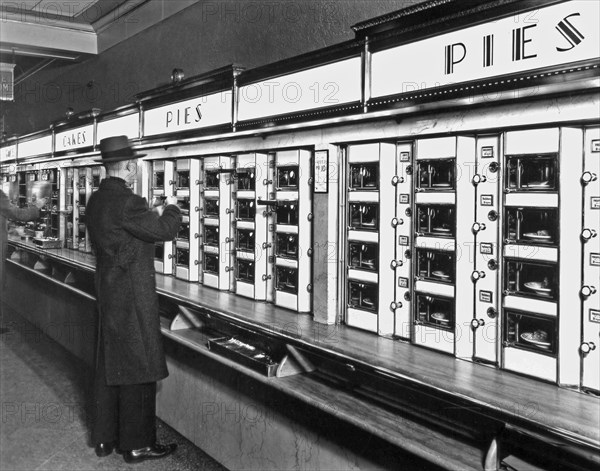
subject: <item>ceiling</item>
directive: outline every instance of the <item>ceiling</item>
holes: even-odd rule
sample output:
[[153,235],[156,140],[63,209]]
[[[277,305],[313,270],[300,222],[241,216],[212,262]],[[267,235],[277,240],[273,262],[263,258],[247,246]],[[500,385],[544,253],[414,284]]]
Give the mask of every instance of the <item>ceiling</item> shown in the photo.
[[84,0],[80,1],[56,0],[18,0],[10,1],[0,0],[1,25],[0,34],[0,62],[14,64],[14,84],[16,85],[43,69],[59,67],[68,63],[76,62],[99,53],[96,35],[126,14],[149,0]]

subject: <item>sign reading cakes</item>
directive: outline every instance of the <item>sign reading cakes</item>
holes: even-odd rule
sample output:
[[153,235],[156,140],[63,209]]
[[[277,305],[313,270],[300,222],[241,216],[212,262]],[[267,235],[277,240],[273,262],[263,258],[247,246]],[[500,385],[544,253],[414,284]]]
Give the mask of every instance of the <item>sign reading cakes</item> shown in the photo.
[[232,95],[230,91],[224,91],[155,108],[144,111],[144,136],[150,136],[199,129],[219,125],[230,124],[232,116]]
[[496,77],[507,74],[519,73],[535,69],[590,60],[600,57],[600,1],[576,0],[525,12],[494,21],[376,52],[372,56],[372,98],[420,91],[457,83]]
[[94,134],[93,125],[92,124],[56,133],[55,140],[55,152],[68,151],[91,146],[94,144],[93,139]]

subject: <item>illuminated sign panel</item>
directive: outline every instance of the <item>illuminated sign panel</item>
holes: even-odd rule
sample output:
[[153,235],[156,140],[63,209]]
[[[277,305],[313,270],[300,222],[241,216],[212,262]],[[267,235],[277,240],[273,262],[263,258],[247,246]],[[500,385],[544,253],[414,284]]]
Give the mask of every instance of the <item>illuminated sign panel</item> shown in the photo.
[[373,53],[372,58],[372,82],[371,97],[377,97],[410,92],[474,80],[488,78],[540,68],[592,59],[600,57],[600,1],[578,0],[538,9],[431,38]]
[[131,139],[139,138],[139,116],[138,112],[133,114],[127,115],[121,117],[99,121],[97,125],[97,142],[99,143],[101,139],[118,135],[124,135]]
[[70,130],[57,133],[55,137],[55,152],[74,150],[77,149],[94,145],[93,138],[94,140],[93,125],[82,126],[84,127],[75,128]]
[[27,157],[45,154],[50,154],[52,151],[52,135],[48,135],[43,137],[33,139],[25,141],[18,141],[18,156],[20,160]]
[[282,76],[272,78],[240,87],[238,102],[238,117],[240,121],[255,119],[262,117],[294,113],[306,110],[335,106],[361,100],[361,62],[360,57],[349,59]]
[[144,136],[148,136],[203,128],[211,126],[231,123],[232,115],[232,95],[230,91],[221,92],[192,99],[145,111],[144,116]]
[[16,145],[9,145],[11,146],[7,146],[0,148],[0,162],[3,162],[16,159],[17,152],[17,148]]

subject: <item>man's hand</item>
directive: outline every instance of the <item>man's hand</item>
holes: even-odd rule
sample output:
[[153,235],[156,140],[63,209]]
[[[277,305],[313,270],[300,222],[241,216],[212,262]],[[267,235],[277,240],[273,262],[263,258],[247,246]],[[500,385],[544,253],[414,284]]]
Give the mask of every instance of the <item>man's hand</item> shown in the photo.
[[162,216],[162,215],[164,211],[164,205],[159,205],[161,206],[154,206],[152,209],[153,212],[157,213],[159,217]]
[[42,209],[47,204],[48,200],[48,198],[44,197],[45,198],[38,199],[34,202],[35,206],[39,209]]

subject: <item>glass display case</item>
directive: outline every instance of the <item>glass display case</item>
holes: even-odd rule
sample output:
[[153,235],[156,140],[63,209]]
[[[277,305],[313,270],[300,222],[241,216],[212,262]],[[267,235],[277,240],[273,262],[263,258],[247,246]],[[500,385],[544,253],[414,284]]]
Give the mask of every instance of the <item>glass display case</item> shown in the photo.
[[165,186],[165,163],[160,161],[156,161],[158,162],[153,162],[152,185],[152,189],[156,192],[163,193]]
[[298,225],[299,218],[298,217],[298,201],[279,201],[276,208],[276,220],[277,224],[286,225]]
[[295,165],[288,165],[284,166],[278,166],[276,176],[276,190],[291,190],[293,191],[298,189],[299,179],[299,166]]
[[237,211],[237,215],[236,219],[239,221],[254,221],[256,213],[255,201],[250,199],[238,199],[236,206]]
[[557,351],[557,328],[556,318],[543,316],[515,311],[507,310],[505,314],[504,342],[505,346],[517,348],[545,354],[555,355]]
[[378,215],[378,203],[361,203],[352,203],[349,205],[350,209],[350,229],[358,230],[377,231],[379,226]]
[[297,294],[298,290],[298,272],[296,268],[285,267],[281,266],[277,266],[275,272],[276,276],[275,283],[276,290],[285,292],[293,294]]
[[205,172],[205,189],[208,189],[219,190],[220,174],[217,170],[211,170],[207,169]]
[[289,233],[277,233],[276,236],[275,252],[277,256],[290,259],[298,259],[298,235]]
[[379,253],[377,244],[362,242],[350,242],[349,249],[349,267],[355,269],[365,270],[374,272],[378,272],[378,263]]
[[350,280],[348,284],[348,307],[374,312],[378,312],[378,288],[376,284],[366,282]]
[[505,239],[507,243],[540,244],[551,245],[555,245],[558,237],[557,231],[558,225],[558,208],[513,207],[505,207]]
[[513,294],[520,295],[548,300],[556,300],[558,291],[558,268],[556,264],[545,263],[522,260],[513,260],[505,259],[505,278],[504,276],[506,294]]
[[442,190],[446,191],[455,189],[455,159],[436,159],[432,160],[418,160],[417,171],[416,186],[417,190]]
[[214,218],[218,218],[219,216],[219,200],[217,199],[208,199],[208,197],[205,201],[204,210],[204,215],[207,217]]
[[417,275],[419,279],[444,283],[455,283],[455,253],[451,252],[434,250],[421,248],[417,248],[416,267]]
[[215,247],[219,247],[219,226],[214,226],[204,225],[204,241],[205,245]]
[[542,155],[530,155],[512,156],[507,156],[506,161],[506,189],[509,191],[554,191],[558,189],[558,158],[557,154]]
[[175,264],[179,266],[185,267],[189,267],[190,259],[190,253],[189,249],[181,247],[176,247],[175,250]]
[[379,182],[379,178],[378,171],[379,167],[378,163],[357,163],[350,165],[350,189],[355,190],[378,190]]
[[236,261],[236,280],[248,283],[254,283],[255,279],[255,262],[251,260],[239,259],[239,257]]
[[416,299],[416,316],[415,323],[426,325],[437,328],[453,331],[455,324],[455,314],[454,303],[453,299],[423,294],[417,294]]
[[416,221],[418,234],[427,235],[438,237],[455,237],[456,213],[454,206],[448,205],[431,205],[419,204],[417,207],[417,216]]
[[256,187],[256,173],[255,168],[244,167],[246,168],[236,168],[237,189],[239,191],[255,191]]
[[236,250],[247,252],[254,252],[255,248],[255,235],[254,230],[246,229],[238,229],[236,232]]
[[204,253],[204,272],[208,273],[217,274],[219,273],[219,255],[214,253]]

